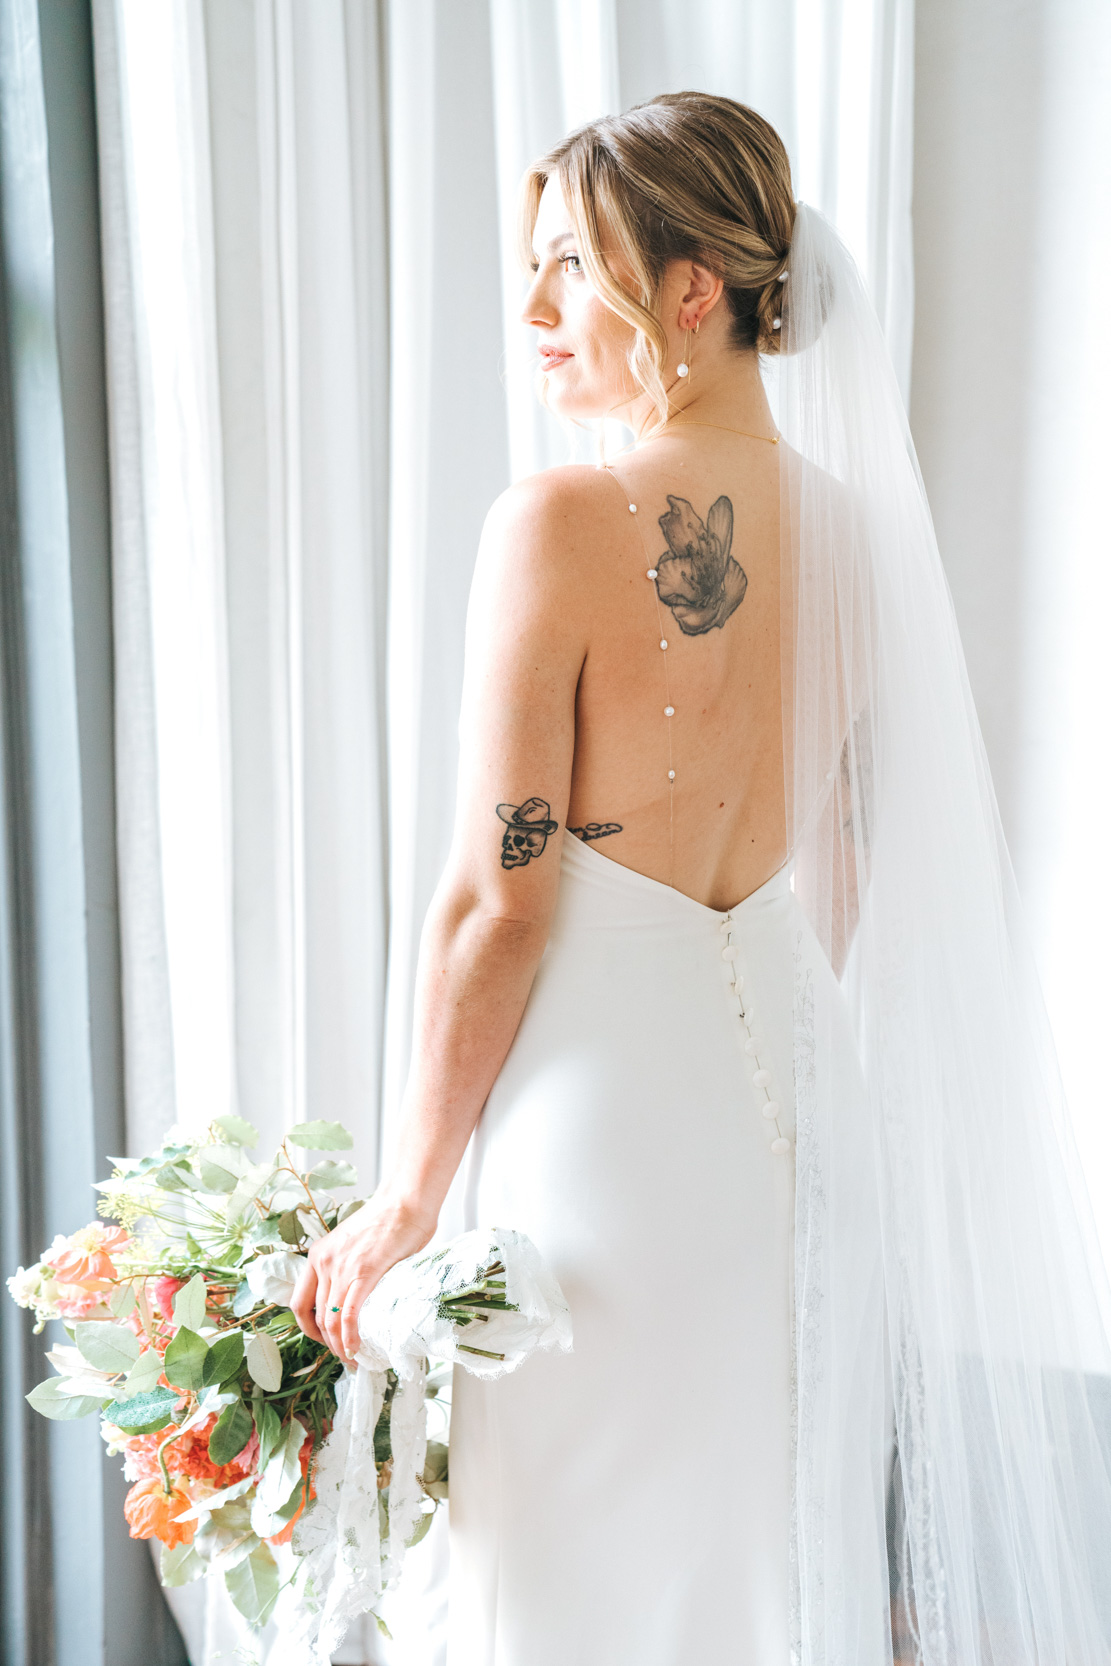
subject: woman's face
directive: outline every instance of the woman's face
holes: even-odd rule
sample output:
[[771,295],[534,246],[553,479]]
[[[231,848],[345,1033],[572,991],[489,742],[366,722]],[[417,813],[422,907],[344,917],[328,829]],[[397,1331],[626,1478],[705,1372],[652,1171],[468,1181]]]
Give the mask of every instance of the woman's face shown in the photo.
[[543,189],[533,233],[534,276],[521,316],[539,332],[538,348],[549,407],[562,416],[582,420],[620,413],[638,393],[626,363],[635,331],[606,305],[582,270],[579,247],[558,181],[550,179]]

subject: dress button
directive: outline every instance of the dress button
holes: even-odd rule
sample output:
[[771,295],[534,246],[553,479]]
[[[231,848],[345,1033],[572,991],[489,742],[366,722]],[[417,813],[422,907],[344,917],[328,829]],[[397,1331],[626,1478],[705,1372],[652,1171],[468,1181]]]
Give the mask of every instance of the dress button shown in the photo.
[[771,1152],[778,1155],[787,1153],[790,1149],[790,1141],[784,1137],[779,1137],[771,1142],[770,1148]]
[[727,944],[721,949],[721,958],[726,961],[735,961],[738,956],[738,951],[735,945]]
[[776,1119],[779,1113],[779,1107],[777,1102],[773,1101],[768,1101],[762,1108],[762,1115],[767,1119],[772,1120]]
[[752,1078],[753,1084],[758,1087],[765,1087],[771,1080],[771,1074],[767,1069],[761,1068],[755,1071]]
[[754,1057],[758,1051],[758,1044],[755,1039],[750,1037],[745,1043],[745,1052]]

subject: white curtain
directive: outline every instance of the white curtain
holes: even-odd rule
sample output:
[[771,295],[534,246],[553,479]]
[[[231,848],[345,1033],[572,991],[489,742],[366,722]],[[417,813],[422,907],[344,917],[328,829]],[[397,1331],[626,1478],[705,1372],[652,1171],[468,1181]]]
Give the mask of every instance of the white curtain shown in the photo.
[[[351,1125],[367,1187],[388,1144],[408,1063],[413,968],[421,920],[447,851],[453,809],[464,608],[483,514],[510,479],[593,449],[535,407],[514,244],[516,184],[527,161],[576,123],[664,91],[696,86],[752,102],[781,129],[794,159],[798,192],[836,220],[863,266],[906,384],[911,342],[912,0],[257,0],[94,0],[110,358],[120,842],[128,1112],[132,1148],[148,1148],[174,1119],[196,1125],[234,1107],[273,1143],[293,1120],[324,1114]],[[409,1590],[395,1606],[392,1661],[421,1666],[442,1662],[442,1532],[413,1557]],[[178,1605],[197,1662],[230,1647],[226,1612],[191,1589]],[[343,1658],[386,1659],[367,1634]]]

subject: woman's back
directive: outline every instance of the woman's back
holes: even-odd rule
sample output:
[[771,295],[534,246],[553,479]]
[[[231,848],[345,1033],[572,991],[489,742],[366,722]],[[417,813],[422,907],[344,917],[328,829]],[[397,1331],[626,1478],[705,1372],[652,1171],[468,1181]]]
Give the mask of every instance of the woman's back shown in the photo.
[[727,908],[746,896],[781,866],[786,856],[780,666],[779,447],[765,440],[691,424],[689,434],[675,430],[583,480],[568,482],[575,497],[586,491],[595,547],[583,551],[582,570],[590,574],[586,656],[578,685],[568,826],[613,860],[676,888],[712,908]]

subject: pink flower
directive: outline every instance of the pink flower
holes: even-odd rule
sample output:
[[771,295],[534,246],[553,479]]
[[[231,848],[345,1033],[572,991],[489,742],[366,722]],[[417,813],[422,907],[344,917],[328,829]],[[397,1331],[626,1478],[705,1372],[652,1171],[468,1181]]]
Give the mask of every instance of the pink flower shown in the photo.
[[59,1284],[55,1300],[55,1305],[60,1316],[71,1319],[84,1319],[95,1309],[101,1305],[100,1294],[81,1285]]
[[152,1290],[154,1302],[164,1320],[168,1323],[173,1322],[173,1299],[187,1281],[170,1275],[165,1275],[153,1281]]

